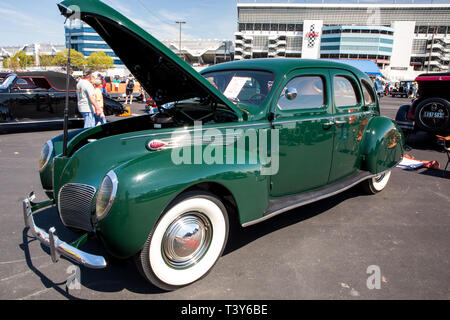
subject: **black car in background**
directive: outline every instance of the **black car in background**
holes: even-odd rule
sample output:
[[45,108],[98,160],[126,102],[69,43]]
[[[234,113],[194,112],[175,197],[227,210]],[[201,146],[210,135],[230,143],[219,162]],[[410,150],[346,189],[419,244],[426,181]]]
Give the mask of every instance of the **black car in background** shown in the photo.
[[394,87],[391,92],[391,96],[393,97],[397,97],[406,98],[409,96],[408,85],[408,84],[411,85],[414,81],[412,80],[408,80],[410,81],[402,81],[400,82],[398,87]]
[[418,88],[417,97],[411,101],[413,103],[400,106],[396,115],[396,121],[405,134],[413,133],[419,130],[446,136],[450,133],[450,73],[426,73],[418,76],[415,80],[418,84]]
[[2,84],[5,79],[6,78],[11,74],[7,72],[0,72],[0,85]]
[[[50,71],[43,71],[39,72],[33,72],[11,73],[6,76],[0,86],[0,127],[7,127],[13,124],[45,122],[62,121],[64,116],[64,112],[66,95],[66,75],[62,73]],[[69,81],[69,120],[82,120],[82,116],[78,113],[76,91],[76,82],[74,78],[70,76]],[[104,96],[104,109],[105,115],[119,115],[125,112],[124,107],[118,102]]]

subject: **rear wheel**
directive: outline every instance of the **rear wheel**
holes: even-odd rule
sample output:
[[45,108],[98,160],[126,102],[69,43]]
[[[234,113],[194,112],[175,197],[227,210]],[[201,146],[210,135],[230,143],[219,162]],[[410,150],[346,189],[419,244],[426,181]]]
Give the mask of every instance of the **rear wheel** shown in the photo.
[[201,191],[193,191],[180,196],[164,213],[150,234],[142,250],[136,258],[137,265],[145,279],[163,290],[174,290],[194,282],[205,276],[212,268],[224,250],[228,236],[229,225],[227,212],[225,207],[219,199],[212,194]]
[[377,193],[381,191],[386,187],[390,177],[392,171],[388,171],[366,180],[361,183],[361,186],[363,190],[366,194],[370,194],[372,195]]

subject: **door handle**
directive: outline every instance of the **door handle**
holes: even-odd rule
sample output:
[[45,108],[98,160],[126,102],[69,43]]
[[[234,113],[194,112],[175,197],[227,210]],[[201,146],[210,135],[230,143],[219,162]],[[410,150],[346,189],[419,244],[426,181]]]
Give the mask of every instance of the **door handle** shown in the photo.
[[335,120],[335,124],[339,126],[343,125],[347,123],[347,121],[343,120]]
[[322,128],[326,130],[330,129],[334,124],[335,126],[335,122],[334,121],[330,121],[322,124]]

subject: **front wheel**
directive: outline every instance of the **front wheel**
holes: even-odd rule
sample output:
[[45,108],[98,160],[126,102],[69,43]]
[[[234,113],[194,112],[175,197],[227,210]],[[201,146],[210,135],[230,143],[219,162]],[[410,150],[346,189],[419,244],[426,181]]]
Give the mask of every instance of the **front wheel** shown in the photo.
[[140,254],[136,256],[137,265],[145,279],[163,290],[174,290],[194,282],[205,276],[212,268],[224,250],[228,236],[229,224],[226,208],[218,198],[209,193],[200,191],[196,192],[189,192],[179,197],[163,214],[149,236]]
[[382,173],[372,178],[366,180],[361,183],[361,186],[363,190],[366,194],[370,194],[372,195],[377,193],[383,190],[386,186],[389,180],[391,174],[391,170],[386,172]]

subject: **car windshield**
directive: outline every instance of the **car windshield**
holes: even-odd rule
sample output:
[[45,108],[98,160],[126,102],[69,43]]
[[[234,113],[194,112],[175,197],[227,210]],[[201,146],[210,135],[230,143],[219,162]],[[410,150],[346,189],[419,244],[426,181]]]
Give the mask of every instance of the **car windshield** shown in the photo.
[[264,102],[272,86],[274,77],[271,72],[263,71],[239,70],[227,70],[223,71],[219,71],[206,73],[202,75],[224,94],[229,99],[234,102],[242,102],[255,105],[259,105]]
[[11,75],[7,77],[0,86],[0,89],[6,89],[12,84],[16,77],[16,75]]

